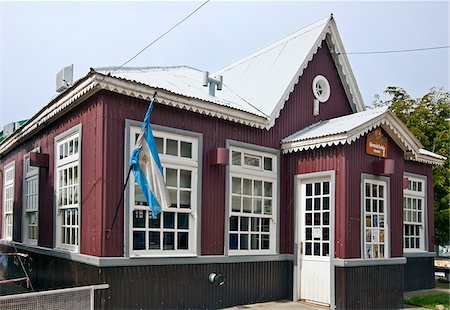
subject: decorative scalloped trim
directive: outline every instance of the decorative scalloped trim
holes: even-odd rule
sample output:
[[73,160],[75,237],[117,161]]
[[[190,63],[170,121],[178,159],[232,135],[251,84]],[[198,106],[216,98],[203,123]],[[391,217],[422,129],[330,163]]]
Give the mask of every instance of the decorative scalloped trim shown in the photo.
[[[382,114],[372,121],[370,125],[362,128],[363,129],[359,130],[354,134],[350,134],[346,137],[341,139],[332,140],[324,142],[319,142],[312,144],[305,145],[301,145],[296,147],[288,148],[282,150],[283,153],[291,153],[299,151],[307,150],[311,150],[317,148],[323,147],[340,145],[351,144],[362,137],[381,125],[387,126],[392,131],[405,147],[407,150],[412,152],[416,155],[416,152],[403,137],[399,133],[397,129],[393,126],[385,116],[385,114]],[[343,134],[342,132],[327,136],[322,136],[322,138],[335,136]],[[302,140],[297,140],[298,142]]]
[[51,121],[59,114],[68,107],[85,95],[90,92],[95,88],[97,84],[92,79],[88,79],[83,82],[72,90],[67,93],[68,99],[67,97],[63,97],[41,112],[39,116],[35,119],[21,127],[18,131],[14,132],[10,140],[6,140],[5,142],[0,145],[0,153],[6,152],[23,138],[35,132],[40,126],[45,124]]
[[312,49],[309,54],[304,61],[291,82],[286,89],[285,95],[280,100],[277,106],[273,112],[276,114],[271,114],[269,123],[266,129],[269,129],[275,125],[275,123],[289,98],[292,92],[294,91],[295,87],[299,82],[300,78],[303,74],[304,71],[322,46],[323,41],[325,40],[326,36],[330,31],[330,26],[326,26],[323,31],[318,44],[315,44],[315,48]]
[[[279,116],[295,87],[299,82],[300,78],[303,74],[304,71],[322,46],[323,42],[327,39],[327,35],[330,34],[330,38],[332,47],[337,47],[336,39],[331,30],[331,25],[328,25],[324,30],[321,37],[320,36],[320,41],[315,47],[306,59],[302,65],[294,78],[287,88],[286,94],[281,100],[281,104],[273,111],[276,113],[271,115],[269,124],[266,129],[269,129],[275,125],[275,121]],[[356,109],[360,105],[358,105],[355,99],[356,97],[352,90],[354,88],[350,85],[353,85],[352,81],[353,79],[348,76],[353,76],[348,70],[347,66],[346,66],[341,58],[344,56],[339,55],[333,59],[337,59],[338,63],[337,69],[341,71],[343,80],[343,82],[348,85],[349,92],[350,98],[349,98],[355,107]]]
[[[223,120],[230,121],[248,126],[253,127],[260,129],[265,129],[267,124],[259,124],[255,122],[241,118],[232,116],[224,113],[220,113],[220,111],[215,111],[211,109],[207,109],[171,100],[160,99],[158,103],[173,107],[180,109],[194,112],[200,114],[218,118]],[[142,92],[124,88],[117,85],[112,85],[106,82],[99,83],[101,88],[107,90],[132,97],[148,100],[150,100],[152,95],[148,94],[143,94]],[[110,77],[116,79],[123,81],[127,83],[136,83],[145,87],[151,87],[151,86],[134,81],[132,81],[118,77]],[[234,111],[246,113],[246,112],[228,106],[222,105],[218,105],[220,106],[234,110]],[[182,96],[183,97],[188,98],[202,100],[197,98]],[[181,96],[177,94],[173,94],[176,96]],[[251,114],[257,117],[257,115]],[[166,90],[164,91],[171,92]]]

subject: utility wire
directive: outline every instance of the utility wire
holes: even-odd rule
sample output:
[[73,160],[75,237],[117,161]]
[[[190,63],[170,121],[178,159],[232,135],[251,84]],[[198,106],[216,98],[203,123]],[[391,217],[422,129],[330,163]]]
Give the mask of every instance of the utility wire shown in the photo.
[[138,56],[151,46],[162,38],[166,35],[185,21],[193,15],[209,2],[211,0],[207,0],[185,17],[161,35],[146,46],[136,54],[128,60],[118,67],[114,69],[111,73],[113,73],[120,69]]
[[269,116],[245,99],[235,92],[234,92],[232,88],[226,84],[222,82],[223,85],[228,88],[231,92],[242,100],[250,106],[256,110],[261,113],[267,118],[271,117]]
[[346,55],[353,54],[365,55],[374,54],[381,54],[394,53],[413,52],[431,50],[443,49],[447,49],[450,48],[450,46],[439,46],[435,47],[420,48],[412,49],[395,50],[381,51],[374,51],[354,52],[341,52],[337,53],[338,55],[343,54],[348,54]]

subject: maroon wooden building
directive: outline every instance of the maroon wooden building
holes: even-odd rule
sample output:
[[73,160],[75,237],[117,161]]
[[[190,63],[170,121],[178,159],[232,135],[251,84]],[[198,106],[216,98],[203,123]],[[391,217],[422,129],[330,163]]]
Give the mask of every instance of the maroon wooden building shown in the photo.
[[[327,17],[211,74],[189,67],[159,67],[92,70],[61,93],[39,111],[23,126],[0,144],[1,246],[5,252],[14,246],[30,254],[30,276],[35,287],[42,289],[97,283],[110,283],[109,289],[95,294],[98,308],[213,308],[280,299],[304,300],[342,309],[401,308],[404,290],[433,287],[434,233],[432,164],[442,164],[444,158],[423,149],[419,141],[387,108],[365,109],[333,18]],[[155,90],[157,95],[151,121],[172,204],[156,217],[152,215],[139,188],[131,176],[115,224],[111,227],[141,122]],[[215,285],[208,280],[211,273],[225,276],[223,285]]]

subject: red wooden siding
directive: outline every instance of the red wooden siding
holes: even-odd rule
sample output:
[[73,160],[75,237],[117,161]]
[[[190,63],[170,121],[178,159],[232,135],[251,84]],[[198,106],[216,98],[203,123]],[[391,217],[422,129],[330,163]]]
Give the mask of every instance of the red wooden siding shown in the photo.
[[[297,163],[298,163],[298,174],[303,174],[324,171],[335,170],[336,174],[335,179],[336,180],[335,197],[335,256],[339,258],[345,258],[345,248],[348,242],[346,242],[347,233],[346,229],[347,215],[346,196],[345,192],[346,184],[346,161],[344,157],[344,146],[332,146],[334,147],[316,149],[309,151],[305,151],[291,155],[291,161]],[[290,187],[293,196],[294,184],[292,181]],[[290,209],[291,215],[292,219],[294,217],[294,213]],[[293,235],[294,230],[292,227],[291,234]],[[293,250],[291,245],[290,251]]]
[[[82,159],[81,163],[82,167],[81,174],[82,178],[81,189],[82,212],[81,229],[81,253],[100,256],[101,235],[103,230],[101,224],[102,216],[101,212],[103,183],[102,172],[97,166],[103,164],[101,157],[104,140],[102,136],[104,119],[101,113],[102,109],[101,102],[97,102],[95,97],[91,97],[79,107],[69,113],[37,134],[31,139],[25,142],[1,159],[2,169],[5,164],[15,159],[14,229],[13,240],[21,242],[22,238],[22,233],[23,156],[34,148],[39,146],[42,153],[49,154],[49,169],[40,168],[39,211],[39,245],[52,248],[54,244],[53,236],[54,228],[54,166],[55,162],[54,153],[54,138],[72,127],[82,123]],[[3,185],[3,176],[0,184]],[[3,196],[3,190],[0,195]]]
[[[359,139],[345,149],[345,155],[348,167],[352,167],[347,170],[345,194],[347,197],[346,201],[347,207],[346,240],[350,241],[347,245],[344,258],[357,258],[361,257],[361,240],[360,236],[361,214],[361,191],[360,187],[361,179],[361,173],[372,174],[372,163],[381,159],[378,157],[367,155],[365,151],[366,145],[365,137]],[[388,158],[395,160],[395,174],[390,176],[390,245],[391,257],[399,257],[403,256],[403,164],[403,152],[387,134],[384,130],[382,134],[388,138]]]
[[[291,94],[273,128],[266,130],[257,129],[210,117],[157,104],[152,112],[151,123],[197,132],[203,134],[202,174],[201,221],[201,255],[222,255],[224,250],[225,198],[226,167],[210,165],[210,151],[218,147],[225,147],[227,139],[235,140],[279,149],[281,139],[321,119],[327,119],[351,113],[351,109],[330,53],[324,43],[305,70],[296,87]],[[103,159],[109,168],[104,170],[105,184],[105,208],[104,215],[105,223],[111,223],[114,216],[115,206],[119,198],[121,185],[123,184],[123,165],[124,135],[125,119],[142,120],[148,105],[146,101],[108,92],[101,93],[106,119],[106,144]],[[293,188],[286,192],[286,188],[280,184],[281,191],[280,200],[280,253],[293,253],[293,217],[290,215],[293,209]],[[321,114],[317,118],[312,115],[313,96],[311,88],[313,79],[318,73],[326,76],[331,86],[331,96],[328,102],[321,105]],[[115,227],[109,239],[105,241],[104,256],[123,256],[123,204]],[[282,154],[280,168],[280,180],[292,179],[296,173],[296,165],[289,164]],[[214,191],[208,186],[214,183]]]
[[428,243],[428,251],[433,252],[435,251],[434,246],[435,233],[434,232],[434,194],[433,175],[432,166],[416,162],[409,161],[405,161],[405,172],[421,175],[427,177],[427,202],[427,221]]
[[[110,228],[124,180],[124,162],[129,154],[124,155],[125,119],[142,120],[148,106],[146,101],[106,91],[101,91],[73,110],[29,141],[21,145],[19,150],[10,152],[1,162],[8,163],[12,158],[16,158],[16,206],[21,208],[22,189],[19,180],[22,174],[22,155],[39,145],[42,152],[50,154],[49,171],[41,169],[40,214],[40,246],[53,247],[54,221],[53,217],[54,137],[77,124],[82,123],[82,190],[81,253],[99,256],[123,256],[124,237],[123,224],[123,202],[118,214],[118,218],[110,237],[106,239],[106,230]],[[155,124],[203,133],[201,219],[201,255],[222,255],[224,250],[225,198],[226,167],[210,165],[210,151],[218,147],[225,147],[228,139],[279,149],[281,139],[321,119],[327,119],[351,113],[351,109],[331,56],[325,42],[306,69],[277,119],[274,127],[269,130],[258,129],[158,104],[154,108],[151,121]],[[364,154],[364,144],[357,141],[349,148],[335,147],[297,154],[281,155],[280,168],[280,253],[293,253],[294,234],[294,177],[297,173],[297,163],[299,159],[307,164],[301,171],[306,173],[327,170],[337,170],[336,207],[336,255],[343,258],[360,257],[359,245],[351,248],[360,238],[359,195],[350,196],[356,185],[359,193],[360,172],[370,172],[370,164],[373,159]],[[312,115],[313,96],[311,88],[313,79],[318,74],[326,75],[331,87],[331,96],[328,102],[320,105],[320,114],[317,118]],[[14,239],[20,241],[21,219],[21,210],[15,213]],[[356,165],[357,176],[345,172],[347,164]],[[400,236],[391,245],[401,244]],[[402,173],[401,163],[396,169]],[[391,149],[391,154],[401,156]],[[344,240],[353,240],[350,244]]]
[[[300,174],[331,170],[336,170],[335,225],[335,255],[339,258],[361,258],[361,173],[373,174],[372,165],[374,161],[380,160],[380,158],[366,154],[366,137],[362,137],[350,145],[322,148],[291,155],[291,162],[298,160],[298,170]],[[390,176],[390,245],[391,257],[403,257],[403,189],[402,184],[404,165],[403,152],[383,130],[384,135],[388,137],[388,158],[395,160],[395,174]],[[293,212],[289,210],[289,214],[293,217]]]

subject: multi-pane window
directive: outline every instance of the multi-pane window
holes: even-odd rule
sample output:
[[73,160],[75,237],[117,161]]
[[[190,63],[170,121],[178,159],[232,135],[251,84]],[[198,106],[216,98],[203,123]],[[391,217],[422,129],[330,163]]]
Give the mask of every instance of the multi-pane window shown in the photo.
[[3,208],[3,225],[2,238],[8,240],[12,240],[13,228],[13,216],[14,194],[14,187],[15,169],[15,165],[13,161],[4,167],[4,171]]
[[364,213],[364,258],[383,258],[388,257],[387,249],[388,225],[386,219],[387,209],[387,183],[383,181],[364,179]]
[[424,226],[425,218],[424,220],[425,204],[425,183],[424,179],[409,177],[408,180],[408,186],[404,191],[404,248],[406,250],[425,250],[424,231]]
[[23,223],[24,227],[24,232],[23,239],[25,243],[36,244],[38,237],[38,225],[39,193],[39,168],[30,165],[30,159],[29,154],[24,156],[24,219]]
[[[198,141],[197,137],[160,131],[152,131],[163,168],[163,172],[167,188],[170,196],[171,206],[164,209],[158,216],[153,216],[142,192],[138,185],[131,175],[132,185],[130,191],[130,225],[131,229],[130,240],[130,256],[169,255],[189,255],[196,254],[197,206]],[[130,150],[133,151],[140,131],[138,127],[131,127],[131,137]]]
[[56,231],[57,239],[57,247],[73,251],[78,251],[80,232],[80,168],[81,148],[80,150],[81,141],[80,132],[76,131],[59,139],[57,136],[56,147],[56,172],[55,189],[57,196],[57,227]]
[[276,251],[277,186],[276,154],[271,153],[267,153],[236,147],[230,147],[231,156],[230,160],[229,195],[229,232],[228,236],[229,242],[229,254],[237,254],[272,253]]
[[330,181],[317,181],[315,182],[305,184],[305,192],[304,233],[305,246],[304,255],[315,256],[330,256]]

